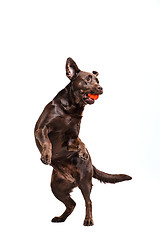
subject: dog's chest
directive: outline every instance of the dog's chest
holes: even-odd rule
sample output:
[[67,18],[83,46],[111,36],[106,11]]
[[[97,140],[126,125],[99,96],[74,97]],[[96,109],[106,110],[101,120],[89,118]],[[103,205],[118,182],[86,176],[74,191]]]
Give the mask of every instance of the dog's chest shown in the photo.
[[74,135],[75,135],[79,136],[78,135],[80,129],[80,125],[81,119],[80,117],[77,117],[65,114],[67,115],[63,116],[60,116],[57,118],[55,131],[58,133],[62,134],[63,135],[70,133]]

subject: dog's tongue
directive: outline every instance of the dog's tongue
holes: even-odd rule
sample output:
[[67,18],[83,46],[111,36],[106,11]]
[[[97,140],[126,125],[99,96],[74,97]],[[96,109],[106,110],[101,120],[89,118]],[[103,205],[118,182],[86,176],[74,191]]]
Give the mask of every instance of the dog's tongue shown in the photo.
[[88,94],[88,95],[91,99],[96,100],[99,98],[99,95],[93,94]]

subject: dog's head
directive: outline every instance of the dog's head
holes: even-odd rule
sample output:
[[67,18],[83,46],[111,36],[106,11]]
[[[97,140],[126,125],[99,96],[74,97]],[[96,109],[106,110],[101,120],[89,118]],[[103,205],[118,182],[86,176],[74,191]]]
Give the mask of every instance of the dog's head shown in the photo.
[[80,70],[77,65],[73,60],[72,58],[68,58],[66,62],[66,73],[67,77],[71,80],[71,84],[73,95],[74,93],[75,100],[77,104],[93,104],[96,99],[97,99],[99,95],[103,93],[103,89],[99,84],[98,77],[97,79],[98,73],[99,72],[94,71],[91,73],[85,72]]

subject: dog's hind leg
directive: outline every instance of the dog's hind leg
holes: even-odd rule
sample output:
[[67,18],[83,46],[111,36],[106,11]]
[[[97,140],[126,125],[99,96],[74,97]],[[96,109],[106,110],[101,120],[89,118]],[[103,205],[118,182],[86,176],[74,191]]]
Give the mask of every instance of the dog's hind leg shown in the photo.
[[85,201],[86,209],[86,214],[85,219],[83,224],[85,225],[83,226],[91,226],[95,223],[93,223],[92,214],[92,203],[90,198],[91,188],[92,190],[92,185],[91,181],[89,182],[84,181],[83,183],[82,181],[79,187],[81,191]]
[[66,219],[72,212],[76,204],[70,196],[69,194],[63,195],[59,196],[61,195],[58,195],[54,194],[57,198],[58,199],[65,204],[66,208],[66,209],[62,215],[58,217],[55,217],[50,221],[55,222],[64,222]]
[[66,209],[62,215],[58,217],[55,217],[50,221],[55,222],[64,222],[69,215],[71,214],[74,209],[76,205],[76,204],[70,196],[70,191],[71,193],[73,187],[73,182],[72,182],[68,179],[64,179],[66,178],[62,175],[58,173],[54,174],[54,171],[53,171],[51,184],[51,188],[53,193],[56,198],[62,202],[63,202],[66,207]]

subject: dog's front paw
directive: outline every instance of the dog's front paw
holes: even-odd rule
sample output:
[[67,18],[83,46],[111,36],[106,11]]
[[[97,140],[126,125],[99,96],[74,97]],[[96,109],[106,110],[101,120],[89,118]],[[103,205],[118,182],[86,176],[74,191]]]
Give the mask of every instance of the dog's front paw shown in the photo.
[[50,165],[51,164],[51,160],[48,156],[48,155],[44,156],[41,156],[41,159],[42,163],[47,164],[45,165]]
[[79,153],[79,157],[83,160],[88,160],[88,156],[89,157],[87,152],[85,151],[81,151],[80,149]]
[[47,150],[49,151],[46,150],[44,150],[42,151],[41,160],[44,164],[49,165],[51,164],[51,158],[52,154],[51,151]]
[[85,144],[82,149],[82,145],[80,149],[79,147],[79,153],[78,153],[80,158],[83,160],[88,160],[89,156],[87,149],[85,147],[84,148]]

